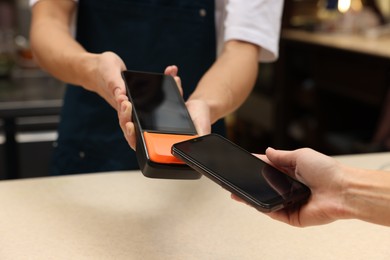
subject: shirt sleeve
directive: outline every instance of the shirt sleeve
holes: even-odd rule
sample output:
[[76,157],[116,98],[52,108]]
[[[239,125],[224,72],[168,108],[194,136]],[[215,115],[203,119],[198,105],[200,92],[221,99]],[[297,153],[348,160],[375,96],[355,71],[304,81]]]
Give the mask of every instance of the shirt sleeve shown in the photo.
[[262,48],[260,55],[259,60],[263,62],[271,62],[277,59],[279,52],[279,44],[283,4],[283,0],[229,0],[226,6],[226,11],[227,15],[224,24],[224,41],[235,40],[240,40],[249,42],[257,45]]

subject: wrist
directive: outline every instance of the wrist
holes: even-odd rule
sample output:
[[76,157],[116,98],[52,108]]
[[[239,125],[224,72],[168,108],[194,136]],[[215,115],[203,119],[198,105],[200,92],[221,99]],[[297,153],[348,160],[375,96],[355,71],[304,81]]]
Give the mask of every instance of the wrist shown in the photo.
[[353,170],[348,167],[341,165],[339,172],[340,180],[342,181],[337,182],[340,184],[339,191],[340,197],[339,195],[335,201],[337,201],[336,214],[335,219],[351,219],[355,218],[355,212],[354,207],[352,202],[357,194],[355,194],[356,188],[355,189],[356,184],[354,178],[354,174],[348,174]]
[[[373,204],[375,204],[376,193],[375,189],[379,189],[380,183],[375,184],[375,180],[376,174],[366,170],[356,168],[344,167],[345,179],[343,183],[342,203],[344,211],[344,218],[365,220],[370,219],[373,213],[371,209]],[[370,200],[372,203],[371,205]]]
[[220,113],[218,113],[218,108],[219,106],[218,101],[211,100],[204,98],[194,96],[190,96],[188,100],[186,102],[188,108],[194,107],[201,108],[204,114],[207,114],[208,119],[211,125],[212,124],[214,123],[222,117]]
[[98,73],[98,64],[99,54],[95,54],[86,52],[79,55],[78,56],[75,63],[74,71],[75,71],[74,75],[78,75],[77,80],[78,78],[78,80],[77,84],[89,90],[93,90],[94,82],[96,80],[96,76]]

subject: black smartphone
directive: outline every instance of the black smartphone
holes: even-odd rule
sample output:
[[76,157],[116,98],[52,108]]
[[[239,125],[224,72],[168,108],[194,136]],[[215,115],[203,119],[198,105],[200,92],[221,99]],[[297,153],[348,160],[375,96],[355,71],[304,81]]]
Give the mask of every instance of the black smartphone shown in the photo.
[[176,158],[171,153],[171,147],[175,143],[189,139],[197,136],[196,130],[177,85],[173,77],[158,73],[134,71],[126,70],[121,73],[127,89],[127,95],[132,105],[132,119],[135,125],[136,139],[136,151],[138,163],[143,174],[148,177],[157,178],[186,179],[198,179],[201,175]]
[[250,204],[262,212],[269,212],[278,210],[292,205],[296,203],[301,203],[308,199],[310,195],[310,189],[300,182],[279,171],[279,170],[263,161],[249,152],[225,138],[216,134],[210,134],[174,144],[172,148],[172,154],[185,162],[193,168]]

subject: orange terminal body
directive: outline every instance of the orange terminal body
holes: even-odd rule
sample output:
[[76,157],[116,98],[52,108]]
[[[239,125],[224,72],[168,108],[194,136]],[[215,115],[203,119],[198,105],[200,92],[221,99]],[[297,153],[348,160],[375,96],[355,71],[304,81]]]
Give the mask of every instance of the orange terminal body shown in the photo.
[[185,164],[185,163],[171,154],[171,149],[172,145],[179,142],[184,141],[198,137],[198,135],[188,135],[170,134],[154,133],[144,131],[144,138],[146,145],[147,150],[151,161],[158,163],[169,164]]

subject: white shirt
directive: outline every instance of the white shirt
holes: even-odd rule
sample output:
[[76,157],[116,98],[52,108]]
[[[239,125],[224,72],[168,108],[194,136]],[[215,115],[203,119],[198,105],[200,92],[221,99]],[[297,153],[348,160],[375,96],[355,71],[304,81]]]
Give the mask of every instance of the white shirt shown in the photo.
[[[231,40],[239,40],[249,42],[259,46],[263,49],[260,54],[259,60],[263,62],[268,62],[276,60],[278,56],[278,52],[282,12],[283,6],[283,0],[215,0],[216,4],[216,8],[215,12],[218,50],[220,52],[224,42]],[[30,6],[34,5],[38,0],[30,0]],[[72,0],[76,2],[79,0]]]

